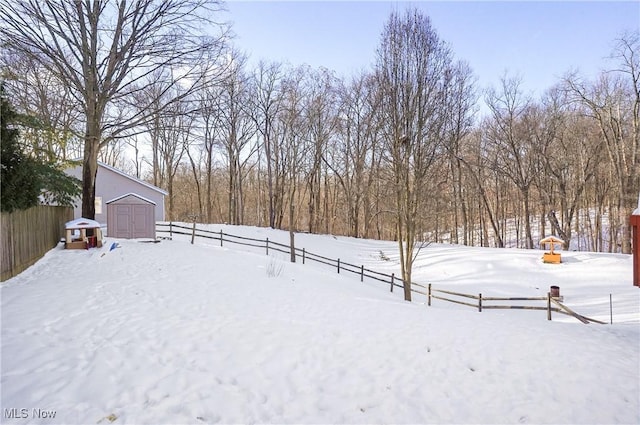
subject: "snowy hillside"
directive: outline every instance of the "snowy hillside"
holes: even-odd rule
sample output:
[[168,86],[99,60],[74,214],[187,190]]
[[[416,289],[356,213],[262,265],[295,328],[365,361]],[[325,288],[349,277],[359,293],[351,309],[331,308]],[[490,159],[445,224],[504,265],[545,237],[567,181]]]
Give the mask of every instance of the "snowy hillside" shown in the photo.
[[[609,297],[613,300],[613,325],[583,324],[571,317],[555,314],[550,323],[543,311],[501,310],[482,311],[437,300],[430,307],[417,295],[413,303],[404,302],[399,290],[391,294],[387,284],[342,273],[322,264],[290,264],[284,254],[265,255],[263,250],[197,239],[193,246],[185,236],[155,243],[119,240],[120,247],[110,251],[111,238],[102,250],[65,250],[58,246],[30,269],[0,286],[2,313],[2,423],[82,424],[317,423],[634,423],[640,422],[640,290],[631,286],[631,256],[565,252],[562,265],[541,264],[541,251],[472,248],[434,244],[423,249],[414,273],[417,282],[452,290],[498,296],[545,296],[551,285],[559,285],[567,306],[586,316],[610,322]],[[309,251],[388,273],[399,273],[395,243],[299,233],[295,243]],[[287,243],[288,233],[252,227],[211,226],[211,230]]]

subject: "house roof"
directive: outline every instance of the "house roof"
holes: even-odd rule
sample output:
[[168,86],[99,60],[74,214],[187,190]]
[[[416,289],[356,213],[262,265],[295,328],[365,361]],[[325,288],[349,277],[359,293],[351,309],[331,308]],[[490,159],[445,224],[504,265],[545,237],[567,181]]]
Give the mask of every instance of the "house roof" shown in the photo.
[[[106,164],[98,161],[98,166],[102,167],[120,175],[131,180],[135,182],[151,189],[162,194],[162,195],[167,196],[168,192],[149,183],[137,178],[127,174],[120,170],[116,168]],[[141,198],[145,200],[147,199]]]
[[130,192],[130,193],[125,194],[105,202],[105,204],[109,204],[129,196],[133,196],[145,202],[150,203],[156,206],[156,202],[153,201],[138,194]]

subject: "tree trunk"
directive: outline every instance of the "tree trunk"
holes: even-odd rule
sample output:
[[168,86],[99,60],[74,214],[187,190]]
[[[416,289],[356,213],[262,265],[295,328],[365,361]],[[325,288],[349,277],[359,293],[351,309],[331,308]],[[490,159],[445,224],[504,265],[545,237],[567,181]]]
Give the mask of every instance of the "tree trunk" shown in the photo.
[[276,218],[274,196],[272,159],[271,142],[270,132],[270,128],[267,124],[264,137],[265,152],[267,168],[267,180],[268,194],[269,216],[269,225],[272,229],[276,229]]
[[82,200],[82,217],[90,219],[95,219],[95,186],[97,173],[100,138],[100,128],[99,123],[89,117],[86,128],[85,139],[82,179],[83,183]]
[[530,198],[528,187],[527,190],[523,191],[524,203],[525,232],[526,244],[527,249],[533,249],[533,241],[531,227],[531,220],[530,201],[529,196]]
[[294,218],[295,206],[293,197],[295,192],[292,192],[292,195],[290,203],[289,212],[289,224],[290,246],[290,261],[295,264],[296,261],[295,246],[295,239]]

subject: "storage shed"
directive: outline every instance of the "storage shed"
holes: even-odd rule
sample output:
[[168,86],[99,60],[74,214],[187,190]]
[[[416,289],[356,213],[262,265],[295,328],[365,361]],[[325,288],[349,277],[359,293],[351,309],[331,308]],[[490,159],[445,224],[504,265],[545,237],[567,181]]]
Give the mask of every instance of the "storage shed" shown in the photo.
[[156,203],[137,194],[133,193],[128,193],[106,202],[107,208],[107,236],[118,238],[155,238],[155,211]]

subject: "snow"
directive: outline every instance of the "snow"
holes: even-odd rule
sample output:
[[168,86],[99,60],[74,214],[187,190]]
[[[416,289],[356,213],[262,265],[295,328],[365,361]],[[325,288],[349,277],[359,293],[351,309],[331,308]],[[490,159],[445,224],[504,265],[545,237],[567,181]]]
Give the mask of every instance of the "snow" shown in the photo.
[[547,244],[551,243],[556,244],[564,244],[564,241],[554,236],[548,236],[540,240],[540,244],[543,244],[547,243]]
[[65,223],[65,229],[85,229],[100,228],[100,224],[96,221],[90,219],[84,218],[79,218]]
[[[413,303],[403,301],[400,289],[390,294],[388,285],[313,262],[291,264],[287,255],[264,250],[197,238],[193,246],[186,235],[157,243],[118,239],[119,248],[109,251],[113,238],[100,249],[64,250],[60,244],[32,267],[0,286],[2,313],[2,422],[8,424],[59,424],[110,423],[122,424],[289,423],[636,423],[640,421],[640,291],[632,285],[631,256],[562,251],[563,264],[542,264],[542,250],[494,249],[431,244],[422,249],[415,265],[414,280],[439,288],[489,296],[545,296],[551,285],[559,285],[566,305],[583,315],[609,323],[609,296],[613,302],[613,325],[583,324],[571,317],[557,314],[549,322],[544,311],[514,310],[476,310],[436,299],[429,308],[423,296],[416,293]],[[382,272],[400,274],[396,243],[340,237],[296,234],[296,247]],[[289,233],[269,229],[219,225],[211,230],[287,244]]]

